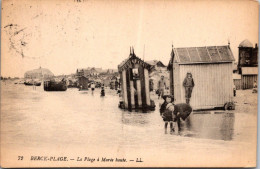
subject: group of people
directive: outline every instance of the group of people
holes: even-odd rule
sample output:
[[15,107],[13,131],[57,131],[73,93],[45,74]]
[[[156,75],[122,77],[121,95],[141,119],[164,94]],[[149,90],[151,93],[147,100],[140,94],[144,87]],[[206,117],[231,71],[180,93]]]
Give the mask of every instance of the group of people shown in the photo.
[[[187,74],[183,82],[183,86],[185,89],[185,93],[186,103],[189,104],[190,102],[190,100],[193,88],[195,86],[193,78],[191,72],[187,72]],[[157,92],[158,96],[158,99],[162,98],[164,96],[165,90],[167,87],[166,88],[166,83],[164,79],[164,76],[161,76],[161,78],[158,82],[158,88]]]
[[167,132],[167,127],[169,122],[170,124],[170,132],[175,132],[174,126],[173,124],[177,123],[178,129],[178,131],[181,131],[181,119],[184,120],[189,116],[192,111],[192,107],[188,104],[186,103],[174,104],[174,97],[171,95],[164,95],[163,97],[164,101],[162,105],[160,107],[160,114],[163,119],[163,120],[165,123],[165,132]]
[[174,96],[172,95],[165,95],[166,83],[164,79],[164,76],[161,76],[161,78],[158,82],[158,88],[157,92],[158,96],[158,99],[163,98],[164,100],[163,104],[160,107],[160,114],[163,119],[165,123],[164,128],[165,126],[165,132],[167,132],[167,127],[169,123],[170,125],[170,131],[171,133],[175,132],[175,129],[174,124],[177,123],[178,129],[178,131],[181,131],[181,119],[184,120],[189,116],[192,111],[192,107],[190,105],[190,100],[193,88],[195,85],[192,76],[191,72],[188,72],[183,82],[183,86],[185,89],[185,93],[186,103],[174,104]]

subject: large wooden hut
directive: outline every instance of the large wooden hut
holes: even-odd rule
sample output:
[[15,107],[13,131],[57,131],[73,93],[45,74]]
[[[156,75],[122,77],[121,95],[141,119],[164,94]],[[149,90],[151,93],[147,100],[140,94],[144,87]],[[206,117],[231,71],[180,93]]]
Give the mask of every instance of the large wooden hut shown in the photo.
[[150,65],[146,63],[134,54],[134,49],[130,49],[130,53],[129,58],[128,58],[121,63],[118,67],[119,72],[120,76],[122,91],[122,100],[119,105],[120,108],[129,109],[148,109],[153,110],[155,107],[154,102],[150,99],[149,82],[149,73],[148,73],[151,67]]
[[233,80],[232,75],[234,58],[231,50],[229,45],[225,46],[214,46],[200,47],[178,48],[172,48],[171,57],[168,67],[168,70],[170,70],[170,92],[174,95],[176,103],[183,103],[186,101],[185,94],[185,89],[183,84],[188,71],[192,74],[194,85],[189,102],[194,110],[203,109],[213,109],[219,107],[224,107],[228,105],[232,105],[233,97]]

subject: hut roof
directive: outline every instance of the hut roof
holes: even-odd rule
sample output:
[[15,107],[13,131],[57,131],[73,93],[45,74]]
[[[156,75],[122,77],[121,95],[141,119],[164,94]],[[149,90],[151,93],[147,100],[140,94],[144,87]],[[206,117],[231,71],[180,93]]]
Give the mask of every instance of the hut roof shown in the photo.
[[258,75],[258,67],[242,67],[242,75]]
[[[174,58],[174,62],[181,64],[187,64],[206,63],[214,63],[231,62],[235,60],[231,50],[229,46],[228,45],[226,46],[215,46],[197,47],[193,47],[177,48],[173,48],[172,50],[172,54],[171,54]],[[171,59],[169,65],[172,64],[173,60],[171,57]]]
[[240,47],[244,47],[253,48],[253,44],[247,39],[246,39],[240,43],[239,46]]
[[155,66],[156,65],[160,67],[166,67],[161,61],[157,60],[149,60],[151,61],[147,61],[145,62],[151,65],[151,66]]
[[130,67],[132,67],[133,64],[139,64],[148,69],[149,70],[151,69],[151,65],[150,65],[147,63],[143,61],[143,60],[136,56],[134,52],[132,53],[130,53],[129,57],[119,64],[118,67],[119,72],[121,72],[121,71]]

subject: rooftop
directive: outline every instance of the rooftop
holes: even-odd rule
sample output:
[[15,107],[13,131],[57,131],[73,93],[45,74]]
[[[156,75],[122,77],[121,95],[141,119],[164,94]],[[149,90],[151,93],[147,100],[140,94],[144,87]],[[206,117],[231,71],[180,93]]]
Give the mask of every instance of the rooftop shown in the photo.
[[231,62],[235,60],[231,50],[229,46],[227,45],[225,46],[215,46],[195,47],[191,47],[177,48],[173,48],[173,52],[172,55],[174,55],[174,62],[181,64],[185,64],[204,63],[216,63],[227,62]]
[[253,48],[253,44],[247,39],[246,39],[240,43],[239,46],[240,47],[244,47]]

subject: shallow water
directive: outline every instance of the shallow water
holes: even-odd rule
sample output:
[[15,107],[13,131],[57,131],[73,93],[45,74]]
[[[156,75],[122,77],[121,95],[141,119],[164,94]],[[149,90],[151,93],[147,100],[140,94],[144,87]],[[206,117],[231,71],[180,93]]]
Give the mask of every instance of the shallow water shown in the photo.
[[16,85],[10,82],[6,83],[1,82],[1,143],[3,148],[14,148],[25,147],[30,148],[45,147],[45,148],[61,146],[87,147],[92,146],[101,147],[114,147],[133,150],[144,149],[148,149],[155,152],[159,150],[179,150],[186,146],[190,147],[190,142],[198,149],[217,148],[225,150],[231,144],[245,143],[256,136],[252,132],[256,124],[249,122],[255,120],[254,112],[250,114],[246,112],[238,113],[236,111],[228,112],[230,111],[193,112],[187,120],[182,122],[182,131],[173,133],[164,131],[164,123],[159,115],[158,100],[156,96],[152,95],[156,103],[156,110],[144,113],[140,112],[131,112],[122,110],[118,108],[119,98],[115,91],[106,89],[106,97],[100,97],[100,89],[96,89],[93,95],[90,91],[81,91],[71,88],[64,92],[47,92],[43,91],[42,86],[38,87],[34,91],[32,86]]

